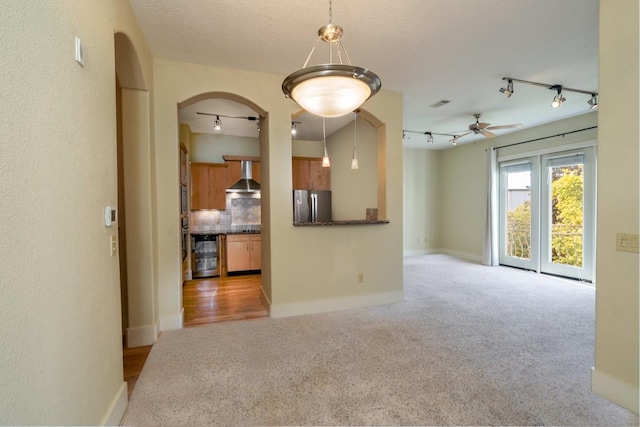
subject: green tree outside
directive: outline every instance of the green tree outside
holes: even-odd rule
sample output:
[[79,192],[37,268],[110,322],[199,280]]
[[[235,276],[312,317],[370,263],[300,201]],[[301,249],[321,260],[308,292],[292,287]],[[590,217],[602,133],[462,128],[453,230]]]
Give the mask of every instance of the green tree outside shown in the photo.
[[[556,168],[552,172],[551,199],[552,233],[551,238],[552,262],[556,263],[581,267],[583,254],[583,165],[576,165]],[[531,204],[527,201],[508,213],[507,218],[507,252],[509,256],[530,259],[531,223]]]

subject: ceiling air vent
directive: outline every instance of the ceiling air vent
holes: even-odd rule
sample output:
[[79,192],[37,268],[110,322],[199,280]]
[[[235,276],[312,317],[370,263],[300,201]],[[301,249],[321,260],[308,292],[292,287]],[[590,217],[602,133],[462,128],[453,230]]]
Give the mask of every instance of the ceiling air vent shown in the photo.
[[451,102],[450,100],[442,100],[440,101],[435,103],[431,105],[430,104],[430,108],[439,108]]

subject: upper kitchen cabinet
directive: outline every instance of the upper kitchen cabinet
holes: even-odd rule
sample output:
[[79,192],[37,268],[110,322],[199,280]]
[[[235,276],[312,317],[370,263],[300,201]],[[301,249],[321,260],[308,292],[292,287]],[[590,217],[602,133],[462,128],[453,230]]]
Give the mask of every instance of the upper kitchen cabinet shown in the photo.
[[213,209],[226,210],[226,174],[227,164],[191,163],[191,210],[206,209]]
[[294,190],[331,190],[331,168],[322,168],[322,159],[320,158],[292,157],[292,178]]

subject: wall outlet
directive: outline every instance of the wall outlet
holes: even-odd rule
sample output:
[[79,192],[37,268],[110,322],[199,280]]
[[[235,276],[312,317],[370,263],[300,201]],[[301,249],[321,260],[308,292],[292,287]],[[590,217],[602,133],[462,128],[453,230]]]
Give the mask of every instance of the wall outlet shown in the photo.
[[363,284],[364,282],[364,274],[362,273],[358,273],[358,282],[359,284]]

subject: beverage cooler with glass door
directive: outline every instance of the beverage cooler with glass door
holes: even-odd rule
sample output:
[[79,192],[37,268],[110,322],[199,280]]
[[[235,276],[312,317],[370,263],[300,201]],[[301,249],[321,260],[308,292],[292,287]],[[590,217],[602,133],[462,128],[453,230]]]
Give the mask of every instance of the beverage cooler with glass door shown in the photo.
[[220,275],[219,243],[220,239],[218,234],[196,234],[192,236],[193,263],[192,268],[192,276],[196,278],[211,277]]

